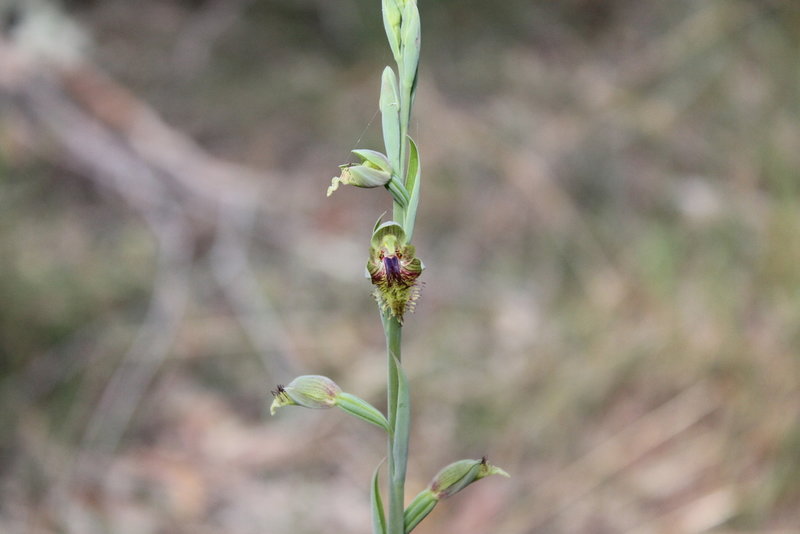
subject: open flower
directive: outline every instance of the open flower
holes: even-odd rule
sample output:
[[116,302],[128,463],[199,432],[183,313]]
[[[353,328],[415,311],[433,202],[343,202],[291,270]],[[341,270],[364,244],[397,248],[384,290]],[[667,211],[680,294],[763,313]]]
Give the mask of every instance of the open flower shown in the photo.
[[405,233],[399,224],[389,221],[378,226],[373,233],[367,270],[369,276],[376,289],[374,294],[383,311],[388,311],[402,323],[404,312],[412,310],[419,295],[419,284],[417,280],[425,266],[415,255],[415,247],[407,243]]

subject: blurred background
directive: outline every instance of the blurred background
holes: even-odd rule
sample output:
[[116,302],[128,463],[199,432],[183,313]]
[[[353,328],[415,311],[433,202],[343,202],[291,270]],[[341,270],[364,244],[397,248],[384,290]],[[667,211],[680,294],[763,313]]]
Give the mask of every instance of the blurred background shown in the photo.
[[[407,490],[411,497],[451,460],[485,455],[513,477],[485,479],[439,506],[417,531],[421,534],[796,532],[800,523],[800,95],[800,4],[789,1],[420,0],[423,29],[422,63],[412,133],[420,144],[424,183],[415,242],[426,265],[424,294],[404,331],[414,416]],[[391,61],[376,0],[77,0],[56,4],[41,0],[0,1],[0,533],[138,534],[369,533],[369,477],[386,452],[380,432],[340,413],[287,409],[268,417],[269,390],[299,374],[320,373],[383,408],[385,363],[381,328],[363,271],[371,225],[390,204],[386,193],[345,187],[326,200],[325,189],[353,148],[381,148],[377,106],[380,72]]]

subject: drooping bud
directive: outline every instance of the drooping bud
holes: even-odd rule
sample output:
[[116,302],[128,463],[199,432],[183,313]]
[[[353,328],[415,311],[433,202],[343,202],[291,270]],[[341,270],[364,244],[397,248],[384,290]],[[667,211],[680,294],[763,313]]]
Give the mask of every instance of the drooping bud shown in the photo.
[[349,185],[365,188],[371,188],[384,186],[390,182],[392,173],[365,165],[346,164],[340,166],[341,171],[340,176],[332,178],[331,183],[327,191],[327,196],[330,196],[333,192],[337,190],[340,184]]
[[278,407],[295,405],[313,409],[322,409],[331,408],[335,406],[352,415],[382,428],[391,434],[388,422],[382,413],[366,401],[348,393],[343,392],[337,384],[327,377],[318,375],[305,375],[296,378],[286,386],[280,385],[272,393],[274,398],[270,408],[270,414],[274,415]]
[[391,221],[379,225],[375,230],[371,239],[370,256],[367,265],[367,273],[376,289],[374,294],[382,310],[387,311],[401,322],[406,311],[412,310],[419,295],[418,278],[425,267],[415,255],[415,247],[407,243],[405,233],[400,225]]
[[508,473],[501,469],[488,463],[485,456],[479,460],[467,459],[452,463],[440,471],[431,482],[428,489],[439,498],[443,498],[448,497],[456,493],[475,481],[490,475],[497,474],[508,477]]
[[508,477],[508,473],[501,469],[488,463],[485,456],[479,460],[466,459],[455,462],[447,466],[436,475],[426,489],[419,493],[406,509],[404,513],[404,522],[405,532],[408,533],[431,512],[439,500],[453,495],[475,481],[490,475],[496,474]]
[[387,156],[377,151],[366,149],[356,149],[351,151],[361,160],[358,164],[345,164],[340,166],[341,172],[340,176],[334,177],[327,191],[327,197],[339,188],[339,184],[352,185],[364,188],[372,188],[384,186],[389,190],[395,201],[404,208],[409,204],[409,194],[405,187],[396,175]]
[[277,408],[285,406],[296,405],[308,408],[317,409],[331,408],[335,405],[338,395],[342,393],[341,388],[334,382],[326,377],[318,375],[305,375],[296,378],[286,386],[278,385],[277,389],[272,392],[274,399],[269,411],[273,416]]

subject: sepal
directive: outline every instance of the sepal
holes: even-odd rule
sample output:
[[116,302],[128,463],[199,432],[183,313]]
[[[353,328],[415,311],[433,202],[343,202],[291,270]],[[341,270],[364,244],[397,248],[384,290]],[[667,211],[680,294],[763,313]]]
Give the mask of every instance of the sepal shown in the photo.
[[387,156],[377,151],[368,149],[355,149],[350,151],[361,159],[361,164],[372,167],[379,170],[382,170],[391,174],[393,173],[392,166]]

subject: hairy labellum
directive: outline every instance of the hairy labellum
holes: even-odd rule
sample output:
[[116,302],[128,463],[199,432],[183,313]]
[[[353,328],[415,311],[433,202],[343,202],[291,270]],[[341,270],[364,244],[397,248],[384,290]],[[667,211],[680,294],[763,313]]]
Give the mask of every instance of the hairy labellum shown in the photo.
[[387,311],[401,322],[406,311],[413,310],[413,306],[419,295],[419,284],[417,280],[424,267],[421,261],[415,257],[415,246],[406,243],[405,233],[400,225],[394,222],[388,222],[379,226],[373,233],[367,270],[369,276],[376,289],[374,294],[383,311]]

